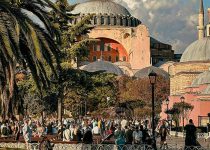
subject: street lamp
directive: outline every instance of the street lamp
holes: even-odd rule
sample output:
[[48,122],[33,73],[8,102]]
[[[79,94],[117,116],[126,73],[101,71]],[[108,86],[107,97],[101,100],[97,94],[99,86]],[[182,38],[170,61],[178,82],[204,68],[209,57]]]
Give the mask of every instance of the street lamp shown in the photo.
[[156,81],[157,74],[152,70],[149,74],[149,76],[148,74],[150,82],[152,89],[152,128],[153,142],[153,148],[156,150],[157,149],[156,145],[155,130],[155,109],[154,106],[155,108],[154,104],[155,106],[154,101],[155,97],[154,96],[154,92],[155,88],[154,90]]
[[182,104],[182,120],[183,126],[182,124],[183,128],[183,133],[184,131],[184,105],[185,97],[181,96],[183,97],[180,97],[180,100]]
[[167,111],[166,109],[167,115],[167,120],[169,124],[170,130],[171,132],[172,125],[172,121],[171,116],[169,120],[169,109],[168,105],[169,107],[169,102],[170,102],[169,98],[166,99]]

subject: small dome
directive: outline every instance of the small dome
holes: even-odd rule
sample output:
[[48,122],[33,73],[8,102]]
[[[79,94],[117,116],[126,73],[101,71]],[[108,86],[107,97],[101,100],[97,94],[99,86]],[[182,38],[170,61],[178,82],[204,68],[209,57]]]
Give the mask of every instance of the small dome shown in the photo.
[[111,15],[109,14],[123,15],[127,16],[131,16],[131,15],[127,9],[119,4],[116,3],[111,0],[92,0],[90,1],[78,4],[71,13],[74,14],[106,14]]
[[144,78],[148,77],[148,75],[151,71],[152,70],[158,75],[164,77],[165,79],[169,79],[169,74],[165,71],[159,68],[152,66],[148,67],[147,67],[140,70],[135,73],[134,76],[138,78]]
[[210,60],[210,38],[208,37],[201,39],[194,42],[187,47],[182,56],[180,62],[195,61],[205,61]]
[[104,71],[108,73],[112,73],[121,76],[119,75],[123,75],[123,73],[121,69],[117,66],[109,62],[105,61],[97,61],[92,63],[91,63],[87,65],[82,69],[89,72],[91,72]]
[[191,85],[193,87],[194,87],[204,84],[210,84],[210,71],[205,71],[207,72],[204,72],[198,75],[197,78],[194,79]]

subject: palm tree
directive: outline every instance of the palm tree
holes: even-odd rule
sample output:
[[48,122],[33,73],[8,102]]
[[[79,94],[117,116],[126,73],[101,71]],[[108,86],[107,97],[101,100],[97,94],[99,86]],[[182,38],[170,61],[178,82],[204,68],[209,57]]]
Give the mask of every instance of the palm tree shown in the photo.
[[[48,17],[47,14],[48,9],[54,7],[53,3],[49,0],[1,0],[0,3],[0,64],[1,68],[0,93],[2,104],[2,117],[7,118],[14,113],[13,111],[15,107],[17,100],[17,94],[18,90],[16,84],[15,75],[15,71],[17,64],[29,69],[33,77],[40,92],[44,89],[50,88],[50,83],[49,78],[46,72],[46,66],[49,66],[50,70],[57,76],[57,69],[59,69],[59,58],[58,60],[59,51],[54,43],[54,32]],[[38,24],[33,21],[34,18],[38,19],[42,24]],[[33,14],[35,17],[30,16],[27,14]]]

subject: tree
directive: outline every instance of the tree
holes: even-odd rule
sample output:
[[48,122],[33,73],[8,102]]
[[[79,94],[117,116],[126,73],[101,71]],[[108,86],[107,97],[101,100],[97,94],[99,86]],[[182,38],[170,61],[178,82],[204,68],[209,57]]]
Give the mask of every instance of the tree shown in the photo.
[[[86,36],[90,31],[93,27],[91,24],[90,20],[92,16],[93,15],[88,15],[84,17],[78,22],[75,24],[69,24],[73,19],[77,18],[79,14],[73,15],[75,14],[70,14],[70,13],[74,8],[76,5],[70,5],[67,0],[57,0],[55,3],[57,10],[55,9],[54,9],[48,13],[51,19],[51,22],[56,29],[57,30],[57,34],[61,35],[61,39],[57,39],[57,42],[60,46],[60,48],[63,53],[63,60],[62,64],[64,69],[67,68],[67,69],[72,67],[72,62],[76,62],[76,66],[78,66],[78,63],[84,60],[87,60],[88,53],[89,43],[94,42],[97,40],[90,39]],[[58,9],[62,13],[57,13]]]
[[20,108],[21,106],[20,111],[22,114],[33,115],[37,114],[39,115],[43,113],[44,112],[48,114],[50,114],[56,111],[57,107],[57,99],[56,90],[54,86],[52,84],[50,90],[44,92],[44,90],[41,95],[37,89],[36,84],[32,78],[31,74],[29,72],[24,79],[17,82],[18,87],[19,91],[18,94],[20,95],[22,102],[23,100],[22,105],[18,105]]
[[[179,116],[180,114],[183,119],[187,119],[188,121],[190,113],[194,108],[194,106],[189,103],[183,102],[178,102],[173,104],[173,108],[179,109],[177,110],[181,113],[179,113]],[[184,125],[184,122],[183,123]]]
[[[127,108],[131,110],[131,115],[134,115],[134,111],[137,115],[138,114],[141,116],[147,115],[148,116],[147,110],[149,110],[146,108],[151,108],[152,104],[151,103],[151,87],[150,82],[148,78],[138,79],[136,79],[128,77],[123,77],[119,79],[119,99],[120,103],[125,103]],[[155,85],[155,93],[156,113],[160,113],[161,109],[161,102],[166,99],[169,94],[169,81],[159,76],[157,77],[157,81]],[[145,111],[140,111],[140,109],[144,110],[145,108]],[[130,102],[133,105],[129,105]],[[145,114],[142,114],[142,112],[145,112]]]
[[180,122],[179,119],[180,121],[180,117],[184,117],[183,118],[188,120],[190,113],[194,108],[194,106],[189,103],[183,102],[178,102],[174,103],[172,108],[167,111],[165,111],[165,113],[173,115],[172,116],[172,120],[174,120],[176,125],[177,128]]
[[[49,0],[30,0],[32,1],[24,0],[1,0],[0,3],[0,66],[2,66],[2,76],[3,80],[0,81],[1,89],[0,89],[2,105],[2,114],[3,118],[7,118],[11,115],[13,115],[13,110],[15,110],[15,104],[17,100],[16,97],[18,91],[15,78],[15,73],[16,65],[19,64],[25,68],[30,70],[37,87],[40,93],[44,89],[48,89],[50,86],[49,78],[46,72],[46,67],[44,66],[48,66],[57,78],[57,71],[55,70],[60,70],[59,65],[59,51],[54,43],[53,38],[55,35],[52,29],[53,29],[49,21],[49,17],[46,15],[47,13],[46,7],[51,8],[53,7],[53,3]],[[34,22],[33,22],[32,18],[25,14],[24,12],[31,13],[41,20],[45,27],[44,28]],[[56,63],[58,65],[53,65]]]
[[[64,88],[64,108],[71,111],[73,115],[73,116],[84,115],[85,113],[85,103],[86,105],[86,112],[90,112],[91,113],[98,110],[102,110],[104,108],[110,107],[114,105],[116,102],[116,94],[117,88],[115,83],[116,79],[116,76],[112,74],[102,73],[104,72],[99,72],[91,73],[79,70],[73,70],[73,69],[68,71],[70,75],[67,79],[63,84]],[[109,101],[107,101],[107,97],[111,97]]]
[[[64,90],[66,80],[70,80],[67,78],[70,76],[64,73],[67,72],[72,69],[72,62],[76,62],[76,67],[80,61],[85,59],[88,55],[88,43],[92,40],[88,39],[83,39],[84,35],[85,35],[93,28],[90,24],[90,17],[86,17],[76,24],[75,25],[67,23],[79,15],[68,14],[66,13],[72,11],[74,7],[74,5],[72,6],[68,4],[67,0],[58,0],[54,3],[57,9],[53,9],[48,15],[50,17],[51,21],[51,22],[56,29],[56,33],[62,37],[55,40],[57,41],[57,42],[61,51],[62,51],[62,62],[61,64],[62,68],[61,77],[59,81],[58,82],[58,98],[59,96],[58,103],[58,116],[59,120],[61,120],[62,114],[62,101],[64,97],[63,93],[64,93],[65,88]],[[57,13],[57,12],[61,12],[62,13]]]

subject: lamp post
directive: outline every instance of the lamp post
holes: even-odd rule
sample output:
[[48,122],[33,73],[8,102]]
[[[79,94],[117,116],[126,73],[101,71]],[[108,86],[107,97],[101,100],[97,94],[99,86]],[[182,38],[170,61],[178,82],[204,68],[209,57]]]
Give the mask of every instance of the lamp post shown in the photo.
[[166,109],[167,113],[167,120],[169,124],[170,130],[171,132],[172,122],[171,117],[169,120],[169,111],[168,113],[169,109],[169,101],[171,101],[167,98],[166,100],[167,110]]
[[156,79],[157,75],[153,70],[149,73],[148,77],[149,76],[150,83],[152,88],[152,132],[153,138],[152,136],[153,142],[153,146],[154,150],[158,149],[157,148],[156,145],[155,130],[155,109],[154,98],[155,100],[154,94]]
[[182,124],[183,128],[183,133],[184,131],[184,105],[185,97],[181,96],[183,97],[180,97],[180,100],[182,104],[182,120],[183,126]]
[[167,121],[169,117],[168,112],[169,108],[168,110],[169,103],[169,99],[167,97],[166,101],[167,109]]

